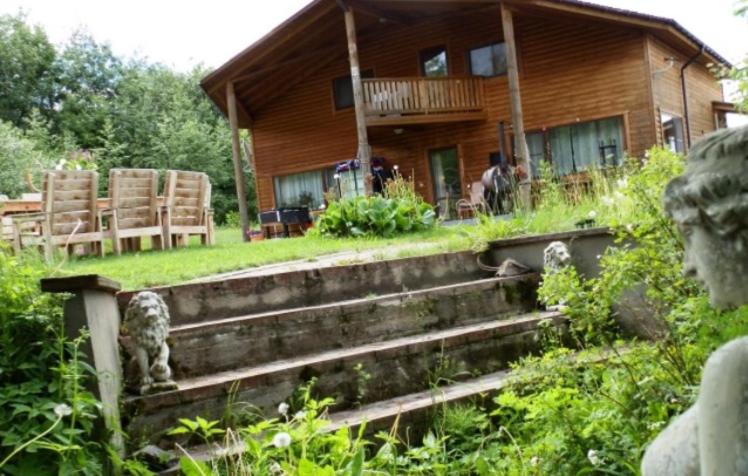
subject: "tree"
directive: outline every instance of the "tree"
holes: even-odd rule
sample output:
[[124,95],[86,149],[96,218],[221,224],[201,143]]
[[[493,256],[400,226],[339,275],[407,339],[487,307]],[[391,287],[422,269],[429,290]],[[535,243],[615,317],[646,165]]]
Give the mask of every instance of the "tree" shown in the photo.
[[[737,106],[739,110],[748,113],[748,55],[743,61],[734,67],[731,73],[731,77],[737,82],[738,92]],[[744,18],[748,20],[748,0],[739,0],[737,4],[736,15]]]
[[5,15],[0,16],[0,79],[0,120],[8,121],[18,127],[22,127],[24,121],[33,109],[37,109],[48,117],[52,114],[55,100],[55,67],[56,51],[48,39],[46,34],[39,26],[28,26],[22,13],[15,16]]
[[90,35],[82,31],[77,31],[72,36],[58,60],[59,111],[57,118],[59,131],[68,131],[80,147],[90,149],[102,146],[100,132],[104,127],[110,114],[110,101],[115,97],[117,88],[122,78],[123,69],[121,60],[113,54],[109,45],[97,43]]

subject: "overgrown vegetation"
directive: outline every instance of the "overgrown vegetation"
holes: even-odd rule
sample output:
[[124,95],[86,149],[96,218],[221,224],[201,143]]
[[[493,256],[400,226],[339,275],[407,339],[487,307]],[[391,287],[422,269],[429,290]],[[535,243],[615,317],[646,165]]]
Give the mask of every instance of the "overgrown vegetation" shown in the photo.
[[[248,451],[207,464],[194,463],[186,455],[182,460],[183,468],[208,474],[289,474],[490,475],[593,474],[636,475],[644,448],[672,418],[685,410],[695,399],[701,368],[709,353],[722,343],[746,333],[748,326],[748,306],[721,314],[710,307],[706,294],[680,274],[683,247],[673,226],[662,214],[660,199],[665,182],[683,169],[683,158],[655,148],[641,170],[616,179],[612,192],[625,212],[608,214],[617,235],[617,246],[608,250],[601,258],[602,273],[595,279],[583,279],[572,268],[545,277],[540,293],[548,305],[561,305],[572,320],[573,348],[564,347],[559,339],[547,338],[544,355],[526,358],[514,365],[515,376],[508,387],[490,401],[440,408],[424,438],[402,440],[396,429],[367,440],[344,429],[332,434],[324,431],[326,401],[315,402],[306,395],[303,411],[291,419],[288,406],[280,409],[282,418],[266,420],[230,433],[230,443],[245,442]],[[626,294],[644,285],[647,314],[641,317],[656,334],[655,341],[625,341],[616,321],[626,309]]]
[[[34,172],[38,188],[38,171],[53,167],[61,161],[83,156],[99,170],[101,188],[106,187],[108,170],[113,167],[138,167],[203,171],[211,177],[213,196],[212,202],[219,224],[229,211],[238,209],[234,186],[230,134],[227,122],[199,87],[199,81],[208,71],[200,65],[188,73],[176,72],[163,65],[150,63],[143,59],[129,59],[116,56],[107,45],[98,43],[86,32],[76,32],[60,50],[53,47],[42,27],[29,25],[24,16],[0,15],[0,106],[0,193],[14,197],[23,192],[31,191],[25,180],[28,172]],[[255,213],[253,183],[247,170],[251,216]]]
[[19,476],[68,474],[101,475],[107,450],[93,438],[95,420],[98,414],[98,403],[84,387],[89,370],[80,362],[81,354],[80,347],[86,336],[81,337],[72,342],[66,340],[62,326],[60,298],[40,293],[39,280],[50,272],[36,255],[14,256],[6,246],[0,243],[0,365],[0,473]]

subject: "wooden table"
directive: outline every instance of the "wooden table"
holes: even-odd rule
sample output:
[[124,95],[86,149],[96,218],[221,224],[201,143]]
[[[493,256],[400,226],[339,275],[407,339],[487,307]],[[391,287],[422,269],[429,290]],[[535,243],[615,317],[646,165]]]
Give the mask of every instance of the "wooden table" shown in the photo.
[[[33,213],[42,211],[42,205],[41,201],[35,200],[24,200],[19,199],[15,200],[9,200],[0,202],[0,216],[4,216],[25,213]],[[97,198],[97,206],[100,211],[111,207],[111,198]],[[162,206],[164,202],[163,196],[158,196],[159,206]]]

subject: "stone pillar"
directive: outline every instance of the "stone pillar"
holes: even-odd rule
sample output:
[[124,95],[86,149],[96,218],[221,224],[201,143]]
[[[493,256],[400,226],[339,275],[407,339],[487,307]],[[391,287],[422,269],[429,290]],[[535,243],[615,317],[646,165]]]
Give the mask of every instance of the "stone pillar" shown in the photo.
[[110,435],[110,443],[120,454],[124,456],[124,444],[119,411],[119,400],[122,389],[122,369],[118,339],[120,324],[120,316],[116,298],[116,294],[121,288],[118,283],[97,275],[86,275],[62,278],[48,278],[40,280],[42,291],[53,293],[69,293],[73,296],[64,303],[64,325],[67,338],[71,340],[78,337],[83,329],[87,329],[91,336],[80,349],[87,355],[87,362],[96,372],[96,380],[89,386],[91,390],[101,402],[105,426]]

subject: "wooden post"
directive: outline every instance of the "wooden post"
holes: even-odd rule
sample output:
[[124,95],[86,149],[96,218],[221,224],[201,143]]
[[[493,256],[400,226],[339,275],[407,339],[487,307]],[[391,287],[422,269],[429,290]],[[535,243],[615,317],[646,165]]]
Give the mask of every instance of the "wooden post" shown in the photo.
[[525,172],[525,177],[520,180],[520,203],[523,208],[527,209],[531,208],[531,189],[532,171],[529,150],[525,135],[518,70],[518,64],[512,12],[502,1],[501,6],[502,27],[506,48],[507,71],[512,111],[512,121],[515,144],[515,151],[519,164]]
[[361,168],[363,173],[365,192],[367,196],[372,194],[372,187],[373,183],[371,175],[371,167],[370,163],[371,155],[371,151],[368,141],[362,85],[358,54],[354,14],[353,10],[348,6],[341,4],[344,8],[344,14],[349,54],[349,58],[354,101],[358,143],[357,157],[361,164]]
[[120,288],[120,284],[97,275],[86,275],[61,278],[46,278],[41,280],[41,288],[43,292],[72,294],[64,303],[64,326],[66,337],[70,340],[78,338],[84,328],[90,337],[83,342],[81,350],[85,356],[84,360],[95,370],[95,381],[89,383],[89,388],[101,402],[103,422],[109,434],[109,442],[119,455],[125,456],[125,447],[119,410],[123,383],[123,376],[119,342],[120,316],[116,295]]
[[242,166],[238,125],[237,106],[233,81],[228,81],[226,90],[227,98],[227,105],[232,141],[232,152],[236,187],[243,241],[249,241],[249,222],[245,179]]

